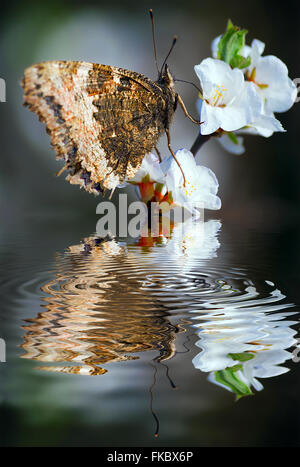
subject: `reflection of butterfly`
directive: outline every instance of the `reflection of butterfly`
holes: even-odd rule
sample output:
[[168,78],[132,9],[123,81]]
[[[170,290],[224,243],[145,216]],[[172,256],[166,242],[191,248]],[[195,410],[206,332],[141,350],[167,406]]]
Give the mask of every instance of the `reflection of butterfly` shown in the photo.
[[70,171],[66,179],[72,184],[78,184],[90,192],[97,194],[104,188],[113,189],[127,178],[132,178],[137,171],[145,154],[155,148],[159,138],[164,131],[167,135],[170,151],[169,126],[178,102],[182,107],[185,113],[189,117],[180,96],[174,91],[174,82],[166,64],[159,73],[158,81],[154,82],[141,74],[115,67],[85,62],[63,61],[49,61],[36,64],[26,69],[22,84],[25,96],[24,104],[37,114],[40,120],[46,123],[46,128],[51,137],[51,142],[57,153],[58,158],[64,159],[65,165],[59,173],[66,169]]

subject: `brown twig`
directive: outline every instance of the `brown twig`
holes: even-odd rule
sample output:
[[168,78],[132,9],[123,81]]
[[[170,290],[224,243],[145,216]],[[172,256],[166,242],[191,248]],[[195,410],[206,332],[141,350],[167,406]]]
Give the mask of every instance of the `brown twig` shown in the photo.
[[212,135],[203,135],[199,133],[190,150],[194,156],[195,158],[197,153],[199,151],[203,144],[209,140]]

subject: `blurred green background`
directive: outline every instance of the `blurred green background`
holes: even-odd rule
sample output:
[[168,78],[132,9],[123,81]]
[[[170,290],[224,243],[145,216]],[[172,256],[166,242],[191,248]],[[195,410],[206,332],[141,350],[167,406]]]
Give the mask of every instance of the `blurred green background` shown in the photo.
[[[85,193],[65,182],[63,176],[58,179],[53,174],[60,168],[43,125],[38,122],[37,117],[22,106],[22,90],[19,84],[24,68],[36,62],[54,59],[82,60],[114,65],[138,71],[156,80],[148,8],[153,8],[155,15],[159,61],[163,60],[175,33],[180,38],[169,60],[171,71],[178,78],[198,82],[193,70],[194,65],[211,54],[210,45],[213,38],[223,32],[228,18],[249,31],[247,41],[258,38],[266,43],[265,54],[275,54],[287,64],[291,79],[300,76],[299,46],[299,10],[296,2],[279,3],[263,2],[257,0],[217,2],[192,1],[152,2],[141,0],[137,2],[121,1],[106,2],[98,1],[59,1],[40,2],[7,2],[1,6],[0,49],[0,76],[7,81],[7,103],[0,103],[1,135],[0,209],[7,222],[46,210],[48,215],[59,212],[63,204],[70,214],[74,209],[91,216],[99,199]],[[288,112],[278,116],[287,130],[286,134],[276,134],[269,139],[250,136],[246,138],[246,153],[242,156],[234,156],[223,151],[215,140],[203,147],[197,157],[198,161],[214,170],[220,182],[220,193],[223,203],[222,216],[247,224],[254,222],[277,226],[291,218],[294,222],[298,215],[300,164],[299,160],[298,125],[299,103]],[[198,130],[178,109],[172,129],[173,148],[191,147]],[[191,113],[195,115],[196,90],[190,85],[177,82],[177,88]],[[165,145],[162,137],[161,147],[164,151]]]

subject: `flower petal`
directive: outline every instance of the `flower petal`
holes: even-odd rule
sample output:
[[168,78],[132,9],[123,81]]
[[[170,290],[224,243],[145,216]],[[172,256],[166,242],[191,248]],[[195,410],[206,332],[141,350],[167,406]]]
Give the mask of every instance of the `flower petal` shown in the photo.
[[297,93],[297,89],[294,83],[288,76],[288,70],[285,64],[281,60],[274,56],[268,55],[270,56],[261,57],[257,64],[255,81],[256,83],[267,84],[267,87],[260,91],[267,100],[268,107],[274,112],[283,112],[288,110],[291,108],[295,101]]
[[243,49],[243,56],[247,57],[250,56],[251,60],[250,67],[249,65],[248,69],[251,74],[252,69],[257,66],[257,64],[264,50],[265,46],[265,45],[262,41],[255,39],[251,42],[251,47],[247,46],[246,45]]
[[232,70],[228,64],[219,60],[207,58],[201,64],[195,66],[195,71],[199,78],[202,86],[204,99],[202,103],[197,102],[197,106],[200,111],[201,119],[204,123],[200,127],[201,134],[207,135],[212,133],[221,128],[227,131],[234,131],[239,129],[255,120],[262,112],[263,105],[254,83],[245,82],[243,72],[237,69]]
[[285,131],[280,121],[278,120],[273,116],[273,117],[265,115],[261,115],[251,126],[257,130],[258,134],[265,137],[269,137],[275,132],[283,132]]
[[262,113],[263,107],[263,103],[253,83],[245,82],[243,92],[237,97],[232,105],[224,107],[225,113],[222,128],[226,131],[233,131],[238,129],[249,124],[257,119]]
[[219,35],[213,40],[211,46],[212,54],[213,58],[217,59],[218,57],[218,47],[220,40],[222,36],[223,35]]
[[133,177],[130,181],[138,183],[142,181],[147,175],[148,181],[162,182],[164,178],[164,174],[160,166],[160,162],[157,156],[152,153],[148,153],[150,154],[146,154],[139,169],[134,178]]
[[196,73],[200,81],[203,92],[203,98],[209,101],[215,95],[217,86],[224,88],[224,103],[227,104],[243,90],[244,78],[242,71],[237,69],[233,69],[226,63],[220,60],[211,58],[208,58],[203,60],[200,64],[194,67]]
[[173,200],[175,205],[181,206],[193,213],[196,204],[200,204],[206,209],[220,209],[221,205],[221,199],[215,194],[217,193],[219,184],[215,175],[211,170],[203,166],[197,166],[194,157],[191,152],[185,149],[183,149],[176,152],[176,157],[182,168],[185,175],[186,185],[183,187],[183,177],[180,169],[174,159],[166,175],[166,181],[168,189],[172,194]]
[[201,134],[206,135],[211,134],[218,130],[222,123],[222,111],[220,114],[219,110],[224,110],[217,107],[212,106],[206,103],[207,102],[202,102],[201,109],[200,119],[202,123],[200,126],[200,130]]
[[268,109],[267,105],[263,105],[263,113],[256,118],[251,124],[246,127],[241,129],[237,133],[243,134],[244,133],[256,135],[260,135],[265,137],[269,137],[275,132],[283,132],[285,131],[280,121],[276,119],[273,112]]
[[252,49],[256,52],[254,53],[261,56],[263,54],[265,47],[265,43],[257,39],[254,39],[251,44]]
[[243,144],[243,137],[240,137],[236,136],[237,143],[234,143],[233,141],[228,134],[227,132],[220,137],[216,139],[224,149],[230,153],[237,155],[241,155],[245,152],[245,148]]
[[196,165],[196,176],[200,186],[207,189],[211,194],[215,194],[218,192],[219,184],[216,176],[212,170],[204,166],[202,166]]

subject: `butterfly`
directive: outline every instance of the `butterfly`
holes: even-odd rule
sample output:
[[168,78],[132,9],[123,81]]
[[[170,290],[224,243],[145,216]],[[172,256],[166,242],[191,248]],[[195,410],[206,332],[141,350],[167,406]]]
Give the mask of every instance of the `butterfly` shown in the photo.
[[141,74],[117,67],[78,61],[48,61],[35,64],[26,69],[21,83],[24,90],[24,105],[37,114],[40,120],[45,123],[58,159],[63,159],[65,163],[58,176],[65,170],[69,172],[66,178],[70,183],[79,185],[89,192],[98,194],[106,189],[113,190],[127,179],[133,178],[140,166],[145,155],[155,148],[161,135],[166,132],[170,153],[177,159],[171,147],[169,129],[176,108],[179,103],[186,116],[196,123],[200,123],[192,118],[188,113],[181,98],[175,91],[174,81],[166,62],[176,42],[174,37],[171,48],[160,70],[157,64],[153,16],[150,9],[154,47],[155,60],[158,73],[158,81],[153,81]]

